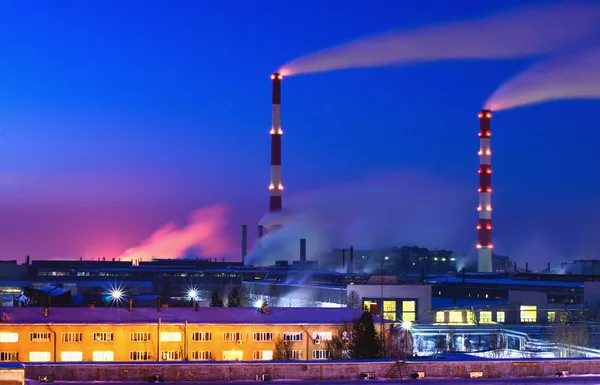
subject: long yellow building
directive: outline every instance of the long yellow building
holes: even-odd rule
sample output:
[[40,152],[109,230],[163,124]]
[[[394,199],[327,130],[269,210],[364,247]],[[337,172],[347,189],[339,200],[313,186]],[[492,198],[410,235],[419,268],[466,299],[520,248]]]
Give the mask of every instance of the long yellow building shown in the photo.
[[254,308],[160,308],[111,308],[22,308],[7,308],[1,313],[0,328],[0,361],[40,362],[145,361],[272,360],[276,342],[280,338],[290,348],[286,349],[287,359],[307,360],[328,359],[330,354],[327,348],[327,342],[362,313],[358,310],[343,308],[272,308],[265,314]]

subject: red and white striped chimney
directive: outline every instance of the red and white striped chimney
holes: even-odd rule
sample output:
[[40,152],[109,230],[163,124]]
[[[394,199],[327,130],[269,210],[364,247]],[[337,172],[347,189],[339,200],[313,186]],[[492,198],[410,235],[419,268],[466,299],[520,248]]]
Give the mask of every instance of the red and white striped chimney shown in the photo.
[[281,176],[281,139],[283,132],[281,128],[280,108],[281,102],[281,85],[282,75],[279,73],[274,73],[271,75],[272,85],[272,126],[270,131],[271,139],[271,177],[269,187],[270,193],[269,212],[279,212],[282,208],[282,194],[283,188]]
[[480,128],[479,136],[480,138],[480,149],[478,154],[480,159],[479,176],[479,205],[478,207],[479,217],[477,229],[478,231],[478,240],[477,244],[478,252],[478,272],[492,272],[492,252],[493,248],[492,239],[492,227],[491,214],[492,210],[491,199],[492,188],[491,187],[491,149],[490,145],[491,131],[490,125],[491,117],[491,110],[481,110],[479,114]]

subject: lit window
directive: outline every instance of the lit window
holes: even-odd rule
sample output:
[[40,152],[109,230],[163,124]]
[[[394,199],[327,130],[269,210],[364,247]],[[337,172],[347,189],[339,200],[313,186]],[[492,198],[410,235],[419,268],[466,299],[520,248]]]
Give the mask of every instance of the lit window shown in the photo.
[[395,321],[396,319],[396,301],[394,300],[392,301],[384,301],[383,303],[384,313],[383,315],[384,319],[389,320]]
[[18,333],[4,332],[0,332],[0,342],[3,343],[14,343],[18,342]]
[[436,323],[444,323],[445,321],[445,313],[442,311],[437,311],[436,314]]
[[151,333],[149,332],[131,332],[130,335],[130,341],[135,342],[139,342],[150,341]]
[[30,333],[30,342],[50,342],[51,340],[51,334],[48,332],[33,332],[35,333]]
[[525,323],[529,323],[536,322],[537,318],[537,306],[529,306],[523,305],[525,306],[520,306],[520,314],[521,322]]
[[149,351],[130,351],[130,361],[147,361],[151,360],[151,356]]
[[114,334],[111,332],[95,332],[97,333],[93,333],[93,341],[96,342],[113,342],[114,340]]
[[498,311],[497,314],[497,322],[500,323],[504,323],[505,321],[505,312],[503,311]]
[[363,307],[364,311],[371,312],[371,307],[374,306],[376,310],[377,306],[377,303],[373,301],[364,301],[363,303]]
[[489,324],[493,323],[492,318],[492,312],[490,311],[480,311],[480,323],[483,324]]
[[114,352],[112,351],[94,351],[93,354],[93,358],[92,356],[93,361],[114,361]]
[[64,362],[71,361],[82,361],[82,352],[74,351],[63,351],[65,352],[61,352],[61,361],[66,361]]
[[241,361],[243,357],[243,352],[239,350],[231,350],[227,351],[223,351],[223,360],[226,361]]
[[47,362],[51,361],[51,353],[49,352],[30,352],[29,355],[29,361],[32,362]]
[[464,322],[463,317],[463,312],[461,311],[450,311],[449,314],[449,323],[462,323]]
[[207,360],[212,360],[212,352],[210,351],[192,351],[191,359],[194,360],[206,361]]
[[162,354],[162,360],[167,361],[174,361],[181,360],[181,351],[177,350],[178,351],[163,351]]
[[325,341],[329,341],[332,340],[332,332],[314,332],[313,335],[313,340]]
[[273,351],[269,350],[264,350],[262,351],[253,351],[253,360],[272,360],[273,358]]
[[238,332],[224,332],[223,335],[223,341],[230,342],[242,341],[242,333]]
[[415,321],[416,319],[416,301],[402,301],[402,320],[405,321]]
[[556,312],[552,311],[549,311],[548,314],[548,321],[549,323],[553,323],[556,322]]
[[160,338],[161,342],[180,342],[181,340],[181,332],[161,332]]

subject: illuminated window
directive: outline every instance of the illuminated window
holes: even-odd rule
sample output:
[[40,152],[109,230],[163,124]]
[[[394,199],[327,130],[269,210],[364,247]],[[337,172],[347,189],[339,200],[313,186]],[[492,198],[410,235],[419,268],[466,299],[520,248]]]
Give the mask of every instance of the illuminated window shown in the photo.
[[444,323],[445,321],[445,313],[442,311],[437,311],[436,314],[436,323]]
[[548,321],[549,323],[553,323],[556,322],[556,312],[553,311],[549,311],[547,315],[548,317]]
[[261,342],[273,341],[272,340],[272,333],[270,332],[255,332],[254,335],[254,341]]
[[369,312],[371,312],[371,306],[373,306],[377,307],[377,303],[373,301],[363,301],[363,310]]
[[313,340],[325,341],[329,341],[332,340],[332,332],[314,332],[313,335]]
[[396,319],[396,301],[394,300],[392,301],[384,301],[383,304],[384,313],[383,315],[384,319],[389,320],[395,321]]
[[191,358],[193,360],[202,360],[200,361],[212,360],[212,352],[210,351],[192,351]]
[[490,311],[480,311],[480,323],[483,324],[489,324],[493,323],[492,318],[492,312]]
[[30,352],[29,355],[29,361],[32,362],[47,362],[51,361],[51,353],[49,352]]
[[222,357],[223,356],[223,361],[241,361],[243,357],[243,351],[237,350],[231,350],[229,351],[223,351]]
[[82,361],[82,352],[74,351],[63,351],[65,352],[61,352],[61,361],[66,361],[64,362],[70,361],[74,361],[72,362],[78,361]]
[[61,341],[64,342],[81,342],[82,340],[82,333],[80,332],[64,332],[66,333],[61,333]]
[[182,337],[180,332],[161,332],[160,337],[161,342],[180,342]]
[[497,314],[496,318],[498,323],[504,323],[505,321],[505,312],[503,311],[498,311]]
[[114,341],[114,337],[113,332],[95,332],[97,333],[93,333],[93,341],[96,342],[112,342]]
[[253,351],[253,360],[272,360],[273,358],[273,351],[269,350],[260,350],[258,351]]
[[242,341],[242,333],[238,332],[224,332],[223,335],[223,341],[230,342]]
[[111,351],[94,351],[93,354],[93,358],[92,356],[93,361],[114,361],[114,353]]
[[147,361],[151,360],[151,356],[149,351],[130,351],[130,361]]
[[462,323],[464,322],[463,317],[463,312],[461,311],[450,311],[449,314],[449,323]]
[[472,324],[476,324],[475,315],[473,311],[469,310],[466,311],[467,323]]
[[192,333],[192,340],[195,341],[208,342],[212,340],[212,333],[210,332],[196,332]]
[[150,341],[151,337],[151,333],[149,332],[131,332],[130,335],[130,341],[135,342],[145,342]]
[[10,361],[19,361],[18,356],[18,352],[10,352],[2,351],[4,352],[0,352],[0,361],[5,361],[3,362]]
[[3,343],[14,343],[18,342],[18,333],[4,332],[0,332],[0,342]]
[[313,350],[312,352],[312,356],[313,360],[325,360],[330,358],[331,354],[332,353],[328,350]]
[[167,361],[174,361],[181,360],[181,351],[177,350],[175,351],[162,351],[162,360]]
[[416,319],[416,301],[402,301],[402,320],[405,321],[415,321]]
[[50,332],[33,332],[35,333],[30,333],[30,342],[50,342],[51,340],[51,336]]
[[302,341],[303,339],[303,333],[301,332],[284,332],[283,335],[283,340],[286,341]]
[[527,306],[523,305],[525,306],[520,306],[520,316],[521,322],[525,323],[529,323],[536,322],[537,318],[537,306]]

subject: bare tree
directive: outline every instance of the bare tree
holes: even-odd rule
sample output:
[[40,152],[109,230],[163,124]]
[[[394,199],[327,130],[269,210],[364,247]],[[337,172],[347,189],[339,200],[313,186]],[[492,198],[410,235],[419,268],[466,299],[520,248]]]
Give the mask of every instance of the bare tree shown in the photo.
[[280,335],[275,341],[275,347],[273,353],[273,360],[289,360],[290,358],[291,347],[290,343],[286,343]]
[[592,342],[590,330],[584,326],[578,326],[561,325],[556,328],[556,333],[555,338],[556,342],[560,344],[559,351],[560,355],[564,357],[579,357],[583,355],[577,351],[577,347],[590,347]]
[[361,307],[361,299],[359,295],[356,291],[351,291],[348,293],[347,300],[347,307],[349,308],[360,309]]

